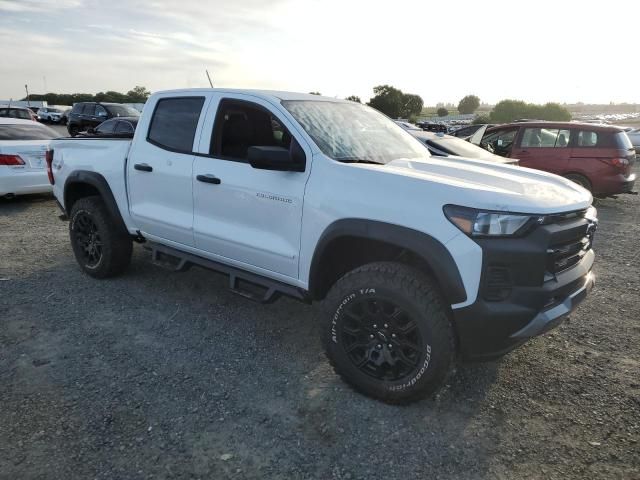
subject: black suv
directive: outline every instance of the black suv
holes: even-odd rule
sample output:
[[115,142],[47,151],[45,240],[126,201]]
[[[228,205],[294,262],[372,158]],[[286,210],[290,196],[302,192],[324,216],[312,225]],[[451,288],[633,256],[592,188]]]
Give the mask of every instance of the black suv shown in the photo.
[[75,136],[80,132],[96,127],[106,120],[116,117],[138,117],[140,113],[131,106],[115,103],[85,102],[75,103],[72,110],[69,114],[67,128],[70,135]]

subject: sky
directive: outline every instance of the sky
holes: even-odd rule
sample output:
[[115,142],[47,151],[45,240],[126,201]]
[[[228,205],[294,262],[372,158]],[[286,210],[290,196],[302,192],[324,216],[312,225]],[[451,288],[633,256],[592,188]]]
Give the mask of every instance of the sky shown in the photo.
[[637,26],[640,15],[639,0],[583,1],[534,0],[529,2],[486,0],[424,1],[296,0],[0,0],[0,99],[23,98],[26,83],[31,93],[93,93],[110,90],[126,92],[138,84],[156,90],[209,86],[204,69],[208,69],[216,87],[277,89],[303,92],[318,91],[327,96],[357,95],[367,101],[376,85],[387,84],[422,97],[426,105],[447,102],[456,103],[466,94],[475,94],[488,104],[507,98],[531,102],[640,103]]

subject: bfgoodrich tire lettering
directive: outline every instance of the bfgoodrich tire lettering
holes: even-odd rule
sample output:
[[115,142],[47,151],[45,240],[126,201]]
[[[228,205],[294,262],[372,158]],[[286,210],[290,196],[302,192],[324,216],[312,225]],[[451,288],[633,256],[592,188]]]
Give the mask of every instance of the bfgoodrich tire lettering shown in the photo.
[[69,225],[70,240],[74,254],[78,263],[86,273],[96,278],[104,278],[117,275],[126,269],[130,262],[132,251],[132,241],[127,232],[122,230],[110,217],[100,197],[93,196],[80,199],[72,206]]
[[323,340],[328,358],[337,374],[359,391],[388,403],[408,403],[424,397],[437,390],[450,371],[455,351],[453,331],[446,306],[429,277],[406,265],[388,262],[367,264],[347,274],[333,286],[322,305],[324,328]]

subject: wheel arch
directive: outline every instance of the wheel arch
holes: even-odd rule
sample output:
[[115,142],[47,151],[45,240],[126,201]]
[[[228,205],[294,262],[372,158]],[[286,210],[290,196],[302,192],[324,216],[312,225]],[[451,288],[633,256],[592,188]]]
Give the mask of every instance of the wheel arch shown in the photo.
[[328,226],[320,237],[312,259],[309,276],[309,291],[313,299],[323,299],[333,283],[345,273],[364,264],[377,261],[398,261],[427,272],[434,278],[449,304],[464,302],[467,297],[460,273],[451,254],[441,242],[428,234],[409,228],[384,222],[362,219],[341,219]]
[[119,210],[112,191],[106,179],[100,174],[96,172],[86,171],[73,171],[66,179],[64,187],[64,209],[68,216],[70,216],[73,205],[78,199],[89,196],[99,196],[104,203],[108,213],[112,219],[122,230],[128,231]]

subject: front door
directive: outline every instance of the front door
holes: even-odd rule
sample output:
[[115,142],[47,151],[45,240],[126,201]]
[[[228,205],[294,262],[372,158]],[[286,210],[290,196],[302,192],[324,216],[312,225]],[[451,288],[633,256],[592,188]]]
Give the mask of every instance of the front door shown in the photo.
[[[203,132],[200,151],[209,153],[195,158],[193,174],[194,218],[195,246],[212,257],[260,273],[273,273],[297,279],[303,202],[305,186],[310,170],[311,151],[305,143],[294,138],[295,129],[277,108],[267,102],[240,94],[234,94],[212,101],[207,116],[209,121]],[[248,162],[248,148],[252,146],[268,146],[302,150],[306,159],[305,172],[279,171],[255,169]]]
[[158,99],[150,120],[144,119],[140,124],[129,154],[127,170],[130,212],[144,235],[193,247],[193,199],[192,180],[194,156],[193,149],[198,137],[200,117],[205,103],[205,96],[178,96]]
[[525,167],[538,169],[557,174],[563,174],[566,170],[571,152],[569,145],[570,137],[570,130],[548,127],[531,126],[533,127],[524,127],[521,134],[512,148],[510,157],[520,159],[519,165]]
[[512,157],[511,150],[518,131],[518,127],[505,127],[507,128],[502,128],[488,132],[482,137],[480,144],[481,147],[497,155],[505,157]]

